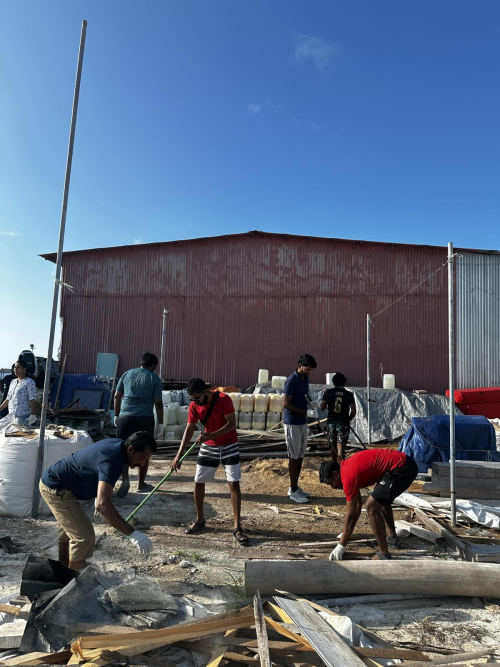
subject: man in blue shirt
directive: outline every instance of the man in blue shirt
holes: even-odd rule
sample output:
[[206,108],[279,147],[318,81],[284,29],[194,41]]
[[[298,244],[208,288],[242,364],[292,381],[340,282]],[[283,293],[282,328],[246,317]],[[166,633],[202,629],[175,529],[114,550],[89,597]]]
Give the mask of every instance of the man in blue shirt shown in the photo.
[[96,498],[95,508],[107,523],[128,537],[142,554],[150,553],[154,547],[146,535],[135,530],[123,519],[114,506],[111,499],[114,486],[121,474],[125,464],[131,467],[146,465],[157,448],[155,439],[149,432],[139,431],[129,437],[125,443],[119,439],[106,439],[91,445],[55,463],[43,473],[39,486],[41,494],[59,524],[59,560],[62,564],[79,572],[94,553],[95,537],[93,525],[80,502]]
[[301,489],[298,482],[307,445],[307,396],[309,389],[309,376],[312,370],[318,366],[312,355],[305,354],[299,358],[297,370],[287,378],[284,389],[283,401],[284,411],[283,418],[289,462],[290,487],[288,493],[290,499],[298,503],[308,502],[309,494]]
[[[134,433],[138,431],[147,431],[154,435],[155,424],[153,410],[156,409],[158,424],[163,425],[162,384],[160,377],[154,373],[159,363],[156,355],[146,352],[142,357],[140,367],[129,370],[122,376],[118,383],[114,399],[115,423],[118,429],[117,435],[121,440],[125,440]],[[153,487],[145,482],[148,469],[148,462],[143,467],[139,468],[138,492],[150,492]],[[125,497],[130,489],[129,468],[126,464],[123,469],[122,485],[117,493],[118,497]]]

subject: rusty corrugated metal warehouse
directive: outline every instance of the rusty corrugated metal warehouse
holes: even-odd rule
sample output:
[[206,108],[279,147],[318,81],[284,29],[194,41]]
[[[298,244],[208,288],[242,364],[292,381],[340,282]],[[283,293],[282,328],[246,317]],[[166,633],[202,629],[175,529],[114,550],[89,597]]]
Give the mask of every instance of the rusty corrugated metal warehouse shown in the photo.
[[[444,393],[447,386],[447,270],[440,270],[414,290],[418,283],[447,263],[447,248],[441,247],[393,244],[251,232],[227,236],[67,252],[63,258],[63,278],[75,291],[61,290],[62,354],[68,354],[67,373],[95,373],[97,352],[112,352],[120,355],[119,374],[137,365],[144,350],[160,354],[162,315],[164,306],[172,312],[167,324],[166,349],[163,377],[184,380],[197,375],[218,385],[250,386],[256,382],[259,368],[268,368],[271,375],[288,375],[295,367],[298,356],[305,351],[314,355],[319,363],[311,382],[324,382],[326,372],[343,371],[352,386],[366,384],[366,314],[374,315],[372,334],[372,385],[381,387],[381,372],[395,374],[397,387]],[[394,306],[376,315],[411,289],[411,293]],[[55,262],[55,254],[42,256]],[[470,251],[475,256],[483,251]]]

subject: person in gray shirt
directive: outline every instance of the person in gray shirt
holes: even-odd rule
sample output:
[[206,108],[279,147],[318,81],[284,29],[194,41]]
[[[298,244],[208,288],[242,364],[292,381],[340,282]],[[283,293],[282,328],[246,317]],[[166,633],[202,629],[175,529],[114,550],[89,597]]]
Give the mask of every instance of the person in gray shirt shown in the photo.
[[[163,425],[162,383],[160,377],[154,373],[158,365],[158,360],[155,354],[147,352],[142,355],[140,367],[129,370],[119,379],[114,399],[115,421],[118,431],[118,437],[123,441],[133,434],[139,431],[146,431],[154,435],[155,422],[153,409],[156,409],[158,424]],[[150,492],[153,487],[145,481],[148,469],[148,461],[144,466],[139,468],[138,492]],[[117,493],[117,497],[125,497],[130,489],[129,468],[126,464],[123,469],[122,483]]]

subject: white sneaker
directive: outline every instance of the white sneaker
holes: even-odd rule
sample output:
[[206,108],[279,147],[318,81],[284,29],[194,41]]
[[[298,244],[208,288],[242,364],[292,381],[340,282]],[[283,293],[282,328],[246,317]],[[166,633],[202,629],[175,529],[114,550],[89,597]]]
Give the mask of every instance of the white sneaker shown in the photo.
[[[299,485],[297,489],[302,495],[303,495],[307,498],[311,497],[312,494],[308,492],[303,490]],[[288,496],[290,496],[292,492],[291,487],[289,487],[288,492]]]
[[289,494],[290,499],[298,503],[306,503],[308,502],[308,498],[302,493],[301,493],[300,489],[296,489],[298,490]]

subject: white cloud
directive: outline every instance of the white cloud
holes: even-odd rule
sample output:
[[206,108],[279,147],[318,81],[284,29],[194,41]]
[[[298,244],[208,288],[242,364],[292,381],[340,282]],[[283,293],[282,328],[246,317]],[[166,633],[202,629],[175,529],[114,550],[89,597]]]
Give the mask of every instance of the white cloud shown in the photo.
[[306,127],[315,132],[321,132],[325,130],[325,126],[319,123],[315,122],[308,121],[294,116],[290,117],[294,123],[301,126]]
[[0,235],[4,236],[17,237],[22,235],[18,232],[13,230],[9,231],[0,231]]
[[256,115],[260,113],[264,107],[264,104],[248,104],[248,110],[252,113]]
[[143,242],[141,238],[139,237],[137,237],[133,239],[133,244],[137,245],[138,244],[142,244]]
[[327,75],[330,73],[334,57],[340,52],[340,45],[337,43],[308,35],[302,33],[292,32],[292,37],[295,44],[294,50],[290,57],[291,64],[297,64],[306,62],[310,60],[322,74]]

